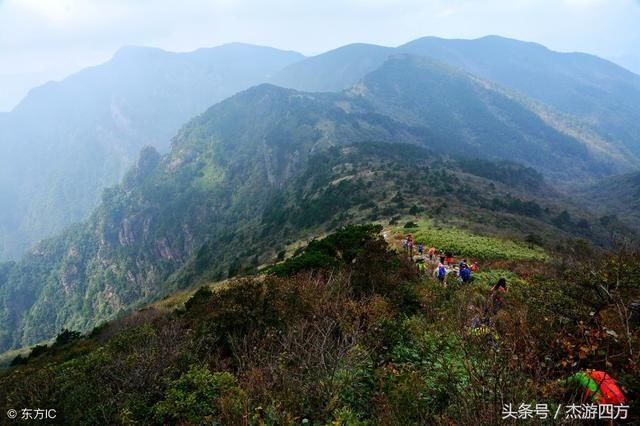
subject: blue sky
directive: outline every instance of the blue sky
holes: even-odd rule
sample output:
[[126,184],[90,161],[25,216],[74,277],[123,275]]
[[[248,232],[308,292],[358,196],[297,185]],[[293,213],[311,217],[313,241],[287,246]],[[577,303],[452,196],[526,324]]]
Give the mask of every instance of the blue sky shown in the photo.
[[106,61],[122,45],[144,45],[179,51],[184,51],[238,41],[296,50],[308,55],[319,53],[351,42],[366,42],[387,45],[397,45],[422,36],[432,35],[450,38],[473,38],[493,34],[539,42],[555,50],[588,52],[613,60],[640,74],[640,1],[634,0],[305,0],[0,0],[0,111],[9,110],[31,87],[51,79],[59,79],[79,69]]

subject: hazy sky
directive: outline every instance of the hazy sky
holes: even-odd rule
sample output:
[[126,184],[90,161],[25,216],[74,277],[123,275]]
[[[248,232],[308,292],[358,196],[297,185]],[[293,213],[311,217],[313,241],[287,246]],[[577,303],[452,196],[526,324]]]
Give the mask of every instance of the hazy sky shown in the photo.
[[425,35],[473,39],[490,33],[541,43],[555,50],[588,52],[613,60],[640,74],[640,0],[294,0],[0,0],[0,111],[10,110],[31,87],[51,79],[59,79],[84,67],[104,62],[122,45],[148,45],[176,51],[185,51],[237,41],[296,50],[308,55],[319,53],[351,42],[367,42],[394,46]]

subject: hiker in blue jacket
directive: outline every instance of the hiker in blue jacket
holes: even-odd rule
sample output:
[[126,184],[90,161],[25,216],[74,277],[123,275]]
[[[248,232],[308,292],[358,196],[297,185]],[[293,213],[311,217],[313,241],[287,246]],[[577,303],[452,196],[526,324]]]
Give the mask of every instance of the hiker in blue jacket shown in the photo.
[[466,265],[460,269],[459,273],[459,277],[460,277],[463,284],[465,284],[471,282],[472,278],[472,272]]
[[441,262],[435,270],[434,273],[435,277],[436,276],[440,283],[446,286],[446,279],[447,271],[445,266],[444,266]]

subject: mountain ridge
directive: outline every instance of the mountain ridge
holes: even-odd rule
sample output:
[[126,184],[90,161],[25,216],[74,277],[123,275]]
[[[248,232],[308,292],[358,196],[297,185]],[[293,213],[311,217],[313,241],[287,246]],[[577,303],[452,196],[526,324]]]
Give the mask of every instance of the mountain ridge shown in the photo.
[[[635,162],[640,161],[640,130],[636,125],[640,120],[640,76],[598,56],[581,53],[562,53],[553,51],[537,43],[527,42],[496,36],[490,36],[472,40],[425,37],[391,48],[380,47],[375,55],[367,55],[365,51],[344,60],[336,49],[285,67],[272,81],[284,86],[313,91],[332,91],[346,89],[364,76],[357,64],[373,60],[375,64],[364,68],[367,72],[380,65],[393,53],[408,53],[419,56],[428,56],[510,89],[515,90],[560,112],[573,116],[577,125],[589,128],[601,138],[629,152]],[[312,62],[329,74],[332,69],[342,72],[347,64],[350,71],[337,82],[332,77],[322,81],[322,74],[313,74]],[[304,84],[313,77],[312,84]]]
[[[7,348],[32,343],[54,335],[63,327],[85,330],[132,307],[202,280],[223,278],[267,262],[288,244],[320,229],[332,229],[357,217],[386,219],[422,208],[435,214],[469,215],[464,208],[455,207],[464,200],[486,219],[500,213],[499,224],[520,234],[549,227],[549,238],[574,235],[598,235],[597,222],[592,232],[586,218],[579,227],[572,218],[555,225],[555,216],[563,209],[554,200],[545,211],[535,193],[516,196],[509,187],[467,174],[436,152],[431,154],[423,148],[434,148],[426,122],[420,127],[386,114],[368,100],[345,93],[303,93],[262,83],[218,103],[183,126],[172,141],[171,151],[162,157],[154,148],[147,148],[121,185],[105,190],[101,204],[86,223],[70,227],[62,236],[41,242],[29,256],[10,267],[0,286],[0,313],[4,327],[0,332],[0,347]],[[397,102],[413,102],[414,73],[420,73],[427,85],[430,81],[419,61],[395,64],[407,78],[397,80],[405,89],[392,95]],[[466,94],[470,81],[460,76],[429,71]],[[384,82],[394,78],[398,69],[392,64],[370,77],[384,88]],[[487,134],[499,144],[509,142],[498,119]],[[387,152],[408,152],[392,161]],[[472,111],[487,104],[482,97]],[[377,93],[381,100],[389,94],[383,89]],[[419,171],[421,180],[406,179]],[[392,143],[376,149],[374,142]],[[469,116],[470,129],[477,125]],[[572,208],[574,216],[584,214]],[[534,115],[525,115],[525,123]]]

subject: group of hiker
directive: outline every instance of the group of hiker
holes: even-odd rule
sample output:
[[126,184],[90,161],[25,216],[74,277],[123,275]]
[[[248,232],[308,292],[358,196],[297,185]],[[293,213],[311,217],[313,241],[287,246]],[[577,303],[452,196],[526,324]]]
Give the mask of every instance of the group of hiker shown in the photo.
[[[408,234],[402,241],[403,248],[409,257],[414,260],[418,271],[423,274],[427,273],[429,266],[434,267],[433,272],[433,277],[437,279],[442,285],[446,287],[451,276],[454,276],[461,285],[464,285],[472,282],[474,278],[474,273],[479,272],[479,265],[475,262],[469,262],[464,257],[457,265],[452,252],[443,250],[437,251],[433,244],[428,247],[421,242],[415,242],[412,234]],[[507,282],[505,278],[500,278],[491,288],[488,304],[484,310],[484,316],[495,315],[504,307],[507,290]]]
[[[464,258],[456,265],[453,253],[442,250],[438,252],[432,244],[428,249],[422,242],[415,243],[412,234],[408,234],[402,241],[403,247],[408,256],[415,261],[416,267],[420,273],[426,273],[429,265],[434,266],[433,275],[443,286],[447,286],[447,277],[453,274],[462,285],[473,281],[473,274],[480,269],[475,261],[470,264]],[[568,388],[573,384],[585,390],[582,394],[583,402],[590,401],[597,404],[624,404],[625,400],[624,395],[613,378],[604,372],[595,370],[585,370],[559,382],[563,387]],[[476,336],[488,336],[494,347],[497,343],[498,337],[494,327],[492,316],[496,315],[505,306],[505,296],[507,292],[507,281],[502,276],[491,288],[488,304],[484,309],[480,309],[477,316],[473,318],[469,334]]]
[[433,245],[425,251],[425,245],[421,242],[415,243],[412,234],[408,234],[403,241],[403,248],[408,255],[415,260],[418,271],[422,273],[426,273],[429,264],[436,266],[433,272],[434,277],[438,279],[443,285],[447,285],[447,275],[454,274],[462,284],[470,283],[473,279],[473,273],[479,270],[478,264],[474,262],[469,265],[465,258],[456,266],[453,253],[440,250],[439,254]]
[[[457,265],[455,262],[453,252],[442,250],[438,252],[432,244],[425,252],[425,245],[421,242],[415,243],[412,234],[408,234],[402,243],[405,251],[416,262],[416,267],[420,273],[426,273],[428,268],[427,264],[434,265],[433,275],[445,288],[448,284],[446,279],[453,274],[461,285],[467,284],[472,282],[474,278],[473,274],[479,270],[479,265],[475,262],[469,263],[466,258],[461,260]],[[488,306],[485,313],[495,315],[504,305],[504,296],[507,291],[507,283],[505,278],[501,278],[492,286]],[[416,247],[416,255],[412,254]]]

